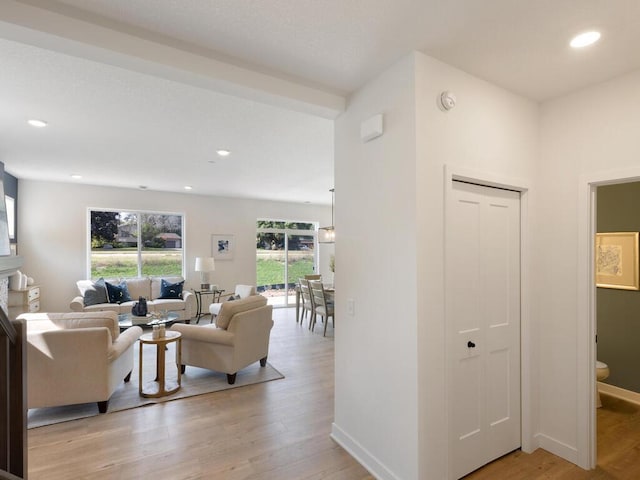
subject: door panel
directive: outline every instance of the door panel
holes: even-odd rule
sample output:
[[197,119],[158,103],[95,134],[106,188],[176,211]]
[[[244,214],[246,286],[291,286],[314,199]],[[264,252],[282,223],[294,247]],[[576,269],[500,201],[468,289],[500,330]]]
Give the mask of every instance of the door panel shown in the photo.
[[447,209],[446,281],[447,296],[448,360],[450,368],[450,386],[451,470],[453,478],[459,478],[504,454],[520,447],[520,215],[519,193],[455,182],[453,194]]

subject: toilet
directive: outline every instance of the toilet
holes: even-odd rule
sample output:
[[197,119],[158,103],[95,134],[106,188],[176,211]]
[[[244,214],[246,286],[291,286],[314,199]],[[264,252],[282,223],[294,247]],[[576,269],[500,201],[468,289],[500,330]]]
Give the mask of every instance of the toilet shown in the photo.
[[[605,363],[597,360],[596,365],[596,378],[598,382],[602,381],[609,377],[610,371],[608,365]],[[596,404],[597,408],[603,407],[598,390],[598,386],[596,384]]]

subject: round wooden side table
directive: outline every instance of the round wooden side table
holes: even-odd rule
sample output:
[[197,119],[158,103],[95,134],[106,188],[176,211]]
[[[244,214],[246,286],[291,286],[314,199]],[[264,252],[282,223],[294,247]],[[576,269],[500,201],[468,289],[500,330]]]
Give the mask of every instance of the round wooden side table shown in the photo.
[[[181,332],[169,331],[164,332],[166,336],[154,339],[152,333],[146,333],[140,336],[139,355],[139,395],[146,398],[156,398],[166,396],[177,392],[181,387],[181,371],[180,367],[181,359]],[[143,385],[143,344],[156,345],[156,379]],[[165,352],[167,344],[176,342],[176,352],[175,350],[177,373],[177,382],[167,382],[165,378]]]

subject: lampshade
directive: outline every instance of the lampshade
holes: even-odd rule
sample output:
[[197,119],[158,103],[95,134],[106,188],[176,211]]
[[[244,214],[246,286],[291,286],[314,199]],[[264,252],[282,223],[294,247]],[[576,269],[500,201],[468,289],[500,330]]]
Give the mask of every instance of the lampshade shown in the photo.
[[330,191],[332,195],[331,210],[331,225],[326,227],[320,227],[318,230],[318,243],[335,243],[334,213],[334,193],[335,189],[331,188]]
[[213,257],[196,257],[195,268],[195,272],[210,272],[215,270],[215,263]]

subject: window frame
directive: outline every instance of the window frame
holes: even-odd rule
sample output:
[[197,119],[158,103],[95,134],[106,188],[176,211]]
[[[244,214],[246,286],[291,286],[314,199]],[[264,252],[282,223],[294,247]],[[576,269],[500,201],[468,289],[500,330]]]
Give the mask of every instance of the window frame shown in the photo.
[[[137,230],[138,238],[141,238],[142,223],[140,221],[140,215],[168,215],[179,216],[181,219],[181,231],[182,235],[181,250],[182,255],[181,264],[181,277],[186,278],[185,272],[186,260],[186,214],[183,212],[178,212],[151,210],[116,208],[87,207],[87,219],[86,224],[87,230],[85,236],[87,242],[86,249],[85,270],[87,279],[92,279],[92,258],[91,217],[91,212],[112,212],[134,214],[137,216]],[[143,265],[142,261],[143,247],[140,242],[137,242],[137,277],[120,277],[123,278],[139,278],[144,276],[142,272]]]

